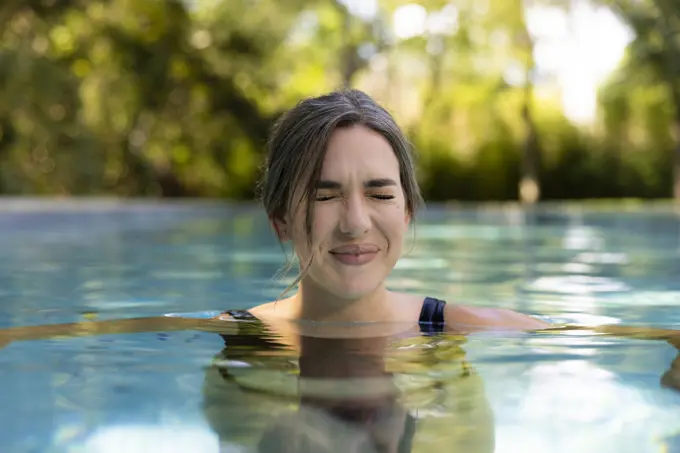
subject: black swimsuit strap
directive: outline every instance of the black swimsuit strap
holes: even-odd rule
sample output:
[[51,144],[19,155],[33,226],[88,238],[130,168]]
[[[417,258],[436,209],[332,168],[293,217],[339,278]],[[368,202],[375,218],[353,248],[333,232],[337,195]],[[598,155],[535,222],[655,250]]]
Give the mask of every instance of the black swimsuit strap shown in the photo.
[[443,332],[445,323],[444,314],[444,309],[446,305],[445,301],[436,298],[426,297],[423,302],[419,319],[420,328],[422,333],[439,333]]
[[234,318],[234,319],[241,320],[248,320],[257,321],[258,319],[251,313],[247,310],[228,310],[221,313],[223,314],[227,314]]

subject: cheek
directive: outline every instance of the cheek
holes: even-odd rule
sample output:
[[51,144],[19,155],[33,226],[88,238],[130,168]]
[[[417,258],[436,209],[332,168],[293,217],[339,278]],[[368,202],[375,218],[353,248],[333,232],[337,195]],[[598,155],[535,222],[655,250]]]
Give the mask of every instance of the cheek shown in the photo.
[[[385,232],[391,242],[400,242],[408,231],[409,224],[407,215],[406,215],[402,206],[396,206],[388,212],[384,212],[381,218]],[[393,246],[397,246],[400,244],[393,244]]]
[[314,216],[311,227],[311,247],[303,216],[297,218],[294,224],[293,235],[294,233],[293,241],[294,247],[298,255],[308,256],[332,233],[335,226],[333,218],[332,206],[326,206],[322,205],[316,207],[314,211]]
[[294,229],[294,233],[292,239],[292,244],[296,255],[300,258],[307,258],[310,253],[310,247],[306,236],[305,229],[304,225],[296,225]]
[[335,229],[337,225],[337,215],[336,211],[337,207],[331,204],[326,205],[320,205],[315,209],[313,222],[312,223],[312,235],[313,243],[317,244],[324,241]]

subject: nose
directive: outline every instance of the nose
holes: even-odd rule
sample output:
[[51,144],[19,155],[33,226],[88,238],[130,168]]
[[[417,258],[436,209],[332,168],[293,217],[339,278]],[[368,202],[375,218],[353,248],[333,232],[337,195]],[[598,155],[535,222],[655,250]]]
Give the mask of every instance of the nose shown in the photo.
[[371,227],[371,220],[362,196],[354,196],[346,198],[345,202],[345,206],[340,223],[340,230],[345,235],[353,238],[360,237],[368,233]]

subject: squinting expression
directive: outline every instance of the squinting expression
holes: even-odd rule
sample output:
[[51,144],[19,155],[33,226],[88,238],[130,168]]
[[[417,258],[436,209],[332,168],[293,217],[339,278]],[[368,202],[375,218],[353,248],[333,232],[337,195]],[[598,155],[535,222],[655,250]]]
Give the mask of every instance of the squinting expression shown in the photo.
[[313,256],[313,263],[302,282],[305,287],[321,293],[328,293],[344,299],[356,299],[369,294],[380,287],[397,262],[402,250],[402,242],[410,220],[400,179],[399,163],[389,142],[379,134],[363,126],[337,129],[330,140],[318,184],[312,231],[312,244],[310,248],[304,229],[304,206],[299,209],[293,221],[293,233],[291,238],[297,255],[303,265]]

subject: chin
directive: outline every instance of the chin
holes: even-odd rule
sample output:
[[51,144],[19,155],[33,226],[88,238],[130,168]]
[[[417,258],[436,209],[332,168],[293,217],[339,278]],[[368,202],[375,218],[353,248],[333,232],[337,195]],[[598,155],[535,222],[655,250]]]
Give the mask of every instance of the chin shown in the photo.
[[356,300],[371,294],[381,287],[382,283],[382,280],[371,278],[354,278],[356,279],[349,280],[349,279],[336,282],[327,290],[339,298],[349,300]]
[[373,293],[382,287],[389,273],[380,265],[376,266],[369,264],[368,266],[342,269],[344,268],[339,269],[331,267],[321,266],[311,269],[308,275],[312,287],[316,287],[321,294],[326,293],[339,299],[350,301],[360,299]]

